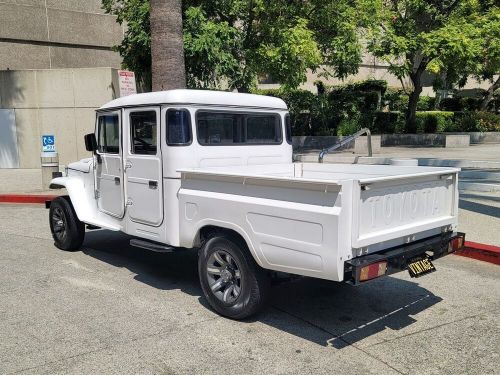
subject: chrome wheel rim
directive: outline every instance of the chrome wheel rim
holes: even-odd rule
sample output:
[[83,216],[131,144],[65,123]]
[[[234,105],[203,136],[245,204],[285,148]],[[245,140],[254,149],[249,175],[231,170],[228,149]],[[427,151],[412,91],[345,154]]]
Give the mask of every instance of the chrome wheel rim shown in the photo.
[[57,207],[53,211],[51,219],[52,220],[52,224],[53,232],[56,237],[59,241],[63,241],[66,237],[66,221],[65,216],[61,208]]
[[236,259],[227,252],[223,250],[217,250],[211,254],[207,262],[206,271],[209,286],[215,297],[224,303],[231,304],[235,302],[241,294],[241,268]]

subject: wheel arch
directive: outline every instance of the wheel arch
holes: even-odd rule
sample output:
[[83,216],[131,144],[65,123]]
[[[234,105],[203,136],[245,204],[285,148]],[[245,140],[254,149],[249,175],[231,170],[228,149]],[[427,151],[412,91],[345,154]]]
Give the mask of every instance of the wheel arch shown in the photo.
[[93,192],[93,185],[92,187],[92,191],[90,191],[83,180],[84,179],[73,177],[57,177],[52,180],[50,185],[58,188],[62,187],[66,188],[68,194],[64,196],[72,206],[79,220],[85,222],[89,221],[94,216],[95,212],[94,202],[90,201],[89,197]]
[[242,228],[230,223],[206,223],[199,227],[194,238],[194,246],[201,247],[207,239],[215,235],[220,234],[225,236],[242,245],[245,245],[247,250],[260,267],[264,266],[256,251],[249,236]]

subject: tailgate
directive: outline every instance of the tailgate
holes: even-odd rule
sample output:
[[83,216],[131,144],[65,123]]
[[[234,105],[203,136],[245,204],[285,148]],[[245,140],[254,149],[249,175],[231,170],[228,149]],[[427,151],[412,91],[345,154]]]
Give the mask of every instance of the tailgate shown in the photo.
[[382,177],[355,181],[353,195],[353,218],[352,247],[358,248],[448,225],[456,224],[458,212],[458,170],[453,168],[445,170],[439,167],[439,171],[428,172],[423,174]]

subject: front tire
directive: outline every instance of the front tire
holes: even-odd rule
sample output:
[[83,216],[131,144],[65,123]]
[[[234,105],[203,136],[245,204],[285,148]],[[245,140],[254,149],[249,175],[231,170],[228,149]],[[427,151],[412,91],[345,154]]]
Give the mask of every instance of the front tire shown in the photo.
[[203,292],[209,303],[216,312],[231,319],[243,319],[259,312],[265,304],[270,288],[270,279],[266,272],[258,266],[242,241],[221,235],[215,235],[206,241],[200,252],[198,264],[199,277]]
[[49,219],[51,232],[54,240],[54,245],[61,250],[70,251],[74,251],[79,249],[83,242],[85,234],[85,224],[79,220],[68,197],[58,197],[51,202],[49,213]]

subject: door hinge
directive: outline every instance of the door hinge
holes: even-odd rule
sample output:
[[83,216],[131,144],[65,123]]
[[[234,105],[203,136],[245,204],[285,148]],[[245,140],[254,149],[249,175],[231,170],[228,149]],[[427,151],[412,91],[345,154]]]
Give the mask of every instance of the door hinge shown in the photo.
[[95,195],[95,199],[101,198],[100,197],[100,192],[97,190],[95,190],[94,197]]
[[133,202],[132,198],[128,198],[126,202],[126,206],[129,206],[133,205]]

